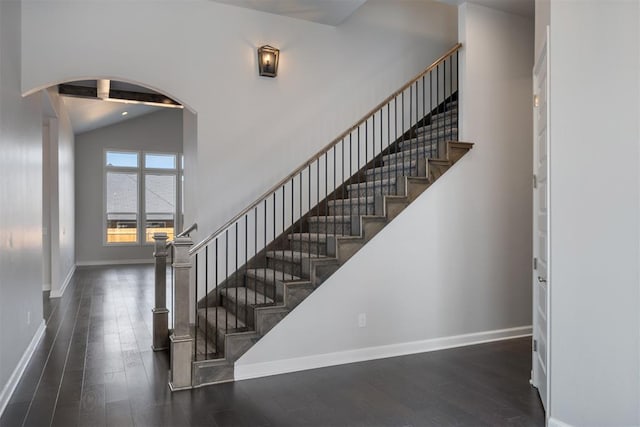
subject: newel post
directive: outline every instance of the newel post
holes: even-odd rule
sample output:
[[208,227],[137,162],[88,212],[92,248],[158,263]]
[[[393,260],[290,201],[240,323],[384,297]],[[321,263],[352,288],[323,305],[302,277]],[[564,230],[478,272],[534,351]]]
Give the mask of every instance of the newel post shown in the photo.
[[166,275],[167,277],[166,265],[168,252],[166,244],[168,237],[166,233],[158,232],[153,235],[155,243],[154,251],[155,265],[155,304],[152,310],[153,316],[153,340],[152,347],[153,351],[159,351],[169,349],[168,310],[166,306]]
[[190,237],[177,237],[174,241],[174,259],[173,263],[174,273],[174,328],[173,333],[170,337],[171,355],[171,369],[169,386],[173,391],[192,387],[192,364],[193,338],[190,333],[189,317],[190,303],[189,293],[191,261],[189,250],[194,245]]

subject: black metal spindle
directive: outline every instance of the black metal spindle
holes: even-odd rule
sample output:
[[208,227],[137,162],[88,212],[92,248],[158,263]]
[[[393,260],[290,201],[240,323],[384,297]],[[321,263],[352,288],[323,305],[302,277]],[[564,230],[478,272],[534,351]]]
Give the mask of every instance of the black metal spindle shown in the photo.
[[[364,140],[365,146],[365,159],[364,164],[359,166],[359,171],[364,166],[368,164],[368,119],[365,122],[365,136]],[[365,174],[364,178],[365,192],[365,215],[368,215],[368,208],[369,204],[368,199],[368,192],[369,188],[368,181]],[[375,195],[375,190],[373,194]],[[374,183],[375,186],[375,180]]]
[[[228,255],[228,245],[229,239],[228,235],[229,233],[228,227],[225,231],[225,301],[228,301],[228,262],[229,264]],[[228,319],[228,311],[225,307],[225,332],[227,332],[229,324]]]
[[303,207],[303,175],[301,170],[299,174],[299,218],[300,216],[299,223],[299,249],[301,266],[302,266],[303,250],[302,236],[303,234],[303,223],[302,219],[303,215],[302,213]]
[[[320,164],[320,158],[318,158],[315,163],[316,163],[316,215],[318,227],[320,224],[319,200],[320,182],[319,184],[320,178],[319,172]],[[320,229],[318,228],[317,231],[317,241],[320,242]],[[317,255],[319,258],[319,252],[321,251],[317,251]]]
[[[268,208],[267,203],[267,197],[264,200],[264,248],[267,249],[267,217],[268,213],[267,212]],[[266,303],[266,283],[267,282],[263,281],[263,302]],[[263,274],[265,278],[267,274],[267,265],[266,260],[264,264]],[[258,284],[254,283],[256,293],[258,290]]]
[[400,161],[401,153],[398,151],[403,149],[402,148],[399,143],[398,132],[398,116],[397,99],[397,95],[394,99],[394,145],[400,149],[396,148],[396,154],[394,159],[395,171],[396,176],[398,176],[398,162]]
[[[272,202],[273,210],[273,231],[273,238],[272,242],[275,242],[276,236],[276,193],[274,190],[273,197],[273,204]],[[273,272],[273,298],[274,302],[276,299],[275,284],[275,269]],[[267,287],[266,286],[267,278],[267,274],[265,269],[264,283],[263,286]]]
[[[309,164],[308,167],[308,205],[307,218],[310,218],[311,210],[311,164]],[[311,244],[312,246],[311,237],[311,231],[309,222],[307,219],[308,231],[308,239],[307,243],[308,249],[308,255],[310,259],[311,257]],[[315,247],[318,248],[318,246]]]
[[238,221],[235,224],[235,266],[234,273],[236,277],[235,280],[235,310],[234,314],[235,320],[235,327],[237,330],[238,326],[238,287],[237,277],[238,267]]
[[456,98],[457,102],[456,109],[456,125],[458,132],[458,139],[460,139],[460,134],[459,136],[460,131],[459,122],[460,101],[460,97],[459,74],[459,64],[458,51],[456,51],[456,91],[457,95]]
[[215,240],[215,283],[216,291],[215,296],[216,294],[215,307],[215,324],[214,335],[215,343],[214,341],[215,349],[215,353],[218,353],[218,336],[217,332],[218,328],[218,308],[219,304],[218,297],[218,256],[218,237]]
[[[325,234],[325,242],[327,241],[328,237],[329,220],[328,217],[328,160],[328,151],[325,151],[324,157],[325,165],[325,184],[324,191],[325,189],[324,198],[325,202],[324,204],[325,222],[324,220]],[[334,229],[334,235],[335,233],[335,227]]]
[[[254,257],[257,256],[257,252],[258,224],[258,206],[257,204],[254,208]],[[254,304],[257,304],[257,289],[254,289]]]
[[[422,79],[422,116],[421,123],[423,131],[426,121],[427,114],[426,110],[425,89],[425,77],[423,74]],[[424,137],[422,133],[420,134],[420,138],[422,141],[422,152],[421,157],[423,160],[426,156],[426,147],[424,141]],[[417,168],[419,167],[417,164]]]
[[[390,149],[391,145],[390,122],[390,110],[391,104],[389,103],[391,102],[387,103],[387,148],[386,153],[390,156],[392,150]],[[387,184],[388,186],[388,193],[391,194],[391,187],[390,180]],[[391,173],[391,159],[389,162],[388,169],[389,173]],[[394,168],[394,177],[397,172]],[[388,157],[389,159],[392,157]]]
[[404,112],[405,108],[404,94],[404,90],[401,94],[401,132],[402,160],[402,175],[404,178],[405,174],[405,155],[406,147],[404,143],[404,137],[405,131],[404,133],[405,126],[404,122],[405,116]]
[[[205,249],[205,333],[204,337],[205,345],[205,351],[204,353],[206,358],[208,354],[208,336],[206,332],[206,328],[207,330],[209,325],[208,318],[209,307],[208,284],[208,278],[209,256],[209,246],[206,246]],[[198,301],[197,294],[197,285],[196,288],[196,310],[197,308],[197,299]],[[196,334],[196,342],[197,340],[197,332]],[[196,278],[196,283],[198,282]]]
[[247,325],[248,307],[249,302],[248,297],[247,277],[248,259],[248,214],[245,214],[245,232],[244,230],[245,242],[244,246],[245,248],[244,261],[244,265],[243,284],[245,296],[244,295],[245,309],[245,325]]
[[[433,72],[432,69],[429,73],[430,86],[429,95],[429,124],[428,128],[429,132],[433,127],[434,123],[433,98]],[[429,149],[430,153],[429,157],[432,158],[434,157],[434,153],[433,146],[429,140]],[[425,143],[427,142],[426,131],[423,136]]]
[[[361,186],[360,175],[358,172],[360,168],[360,125],[358,125],[357,130],[357,156],[356,171],[358,183],[357,186],[358,208],[358,218],[361,214],[360,204],[361,192]],[[366,195],[365,197],[365,204],[366,202]]]
[[[334,205],[333,219],[334,223],[333,232],[335,234],[339,234],[337,233],[336,224],[336,189],[336,149],[335,145],[332,149],[333,153],[333,192],[332,190],[333,196]],[[327,209],[328,211],[329,202],[327,199]]]
[[[281,232],[284,233],[285,229],[285,216],[286,208],[285,204],[286,194],[286,184],[283,184],[282,189],[282,228]],[[282,270],[281,274],[283,282],[285,278],[285,273],[284,269],[280,269]],[[274,271],[274,283],[275,281],[275,269]],[[276,299],[274,297],[274,303]],[[284,249],[283,252],[284,254]]]
[[[345,208],[346,205],[345,200],[345,187],[346,181],[344,177],[344,166],[345,150],[344,143],[345,145],[344,138],[341,141],[341,152],[342,150],[341,159],[341,179],[342,183],[341,188],[341,207],[340,211],[344,216],[346,211]],[[344,222],[341,227],[342,231],[342,234],[344,234]],[[351,212],[349,212],[350,217]]]
[[[440,65],[436,65],[436,83],[437,81],[436,90],[436,108],[439,114],[440,110],[440,102],[439,93],[440,83],[440,79],[439,75]],[[439,116],[437,115],[438,120],[436,126],[436,139],[437,157],[441,159],[441,153],[439,136],[440,130],[441,121]]]
[[[295,176],[291,178],[291,233],[295,232],[294,231],[294,226],[295,222],[294,220],[295,216],[294,211],[294,193],[295,187],[294,182]],[[291,249],[290,252],[292,264],[293,264],[294,259],[293,254],[293,249]],[[285,261],[284,256],[285,252],[284,248],[282,252],[283,256],[283,264]]]
[[[411,129],[412,127],[412,123],[411,123],[413,115],[413,87],[411,84],[409,87],[409,124],[408,128]],[[413,160],[413,145],[411,139],[408,140],[409,146],[409,174],[410,174],[411,169],[410,165]]]
[[[375,209],[376,187],[376,164],[375,157],[376,159],[375,146],[375,112],[372,116],[372,161],[373,159],[372,166],[374,171],[373,178],[373,195],[374,197],[373,212],[372,212],[375,216]],[[380,187],[381,195],[383,192],[382,188],[383,184],[382,169],[381,171],[380,183]]]
[[[352,138],[353,134],[354,133],[350,132],[349,137],[349,177],[352,177],[353,174],[352,169],[352,162],[353,158],[352,149]],[[351,194],[349,194],[350,200],[349,205],[350,215],[353,215],[353,210],[354,206],[352,206],[351,198]],[[353,182],[352,178],[347,179],[351,182]],[[357,201],[358,205],[359,203],[359,198]]]
[[[199,317],[196,310],[195,322],[194,337],[194,354],[197,359],[197,350],[198,346],[197,341],[199,322]],[[197,290],[198,276],[198,252],[195,255],[195,268],[196,286],[195,293],[194,291],[195,297],[195,303],[194,305],[197,309],[198,294]],[[205,327],[206,330],[206,324]],[[206,337],[205,340],[206,342]]]

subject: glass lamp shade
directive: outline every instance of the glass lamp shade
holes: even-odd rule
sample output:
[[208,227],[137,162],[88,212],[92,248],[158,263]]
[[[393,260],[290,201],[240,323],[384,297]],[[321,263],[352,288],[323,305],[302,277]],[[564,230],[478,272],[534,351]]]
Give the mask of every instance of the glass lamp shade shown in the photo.
[[269,77],[276,77],[278,68],[279,56],[279,50],[269,45],[266,45],[258,48],[258,59],[259,75]]

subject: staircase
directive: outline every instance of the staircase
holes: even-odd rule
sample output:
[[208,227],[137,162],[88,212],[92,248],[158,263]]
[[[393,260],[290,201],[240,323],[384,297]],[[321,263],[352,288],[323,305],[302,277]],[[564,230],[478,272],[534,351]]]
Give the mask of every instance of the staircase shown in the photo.
[[361,121],[342,135],[209,238],[192,248],[198,288],[193,329],[192,386],[233,380],[234,362],[336,271],[472,148],[472,143],[458,142],[457,46],[382,103]]

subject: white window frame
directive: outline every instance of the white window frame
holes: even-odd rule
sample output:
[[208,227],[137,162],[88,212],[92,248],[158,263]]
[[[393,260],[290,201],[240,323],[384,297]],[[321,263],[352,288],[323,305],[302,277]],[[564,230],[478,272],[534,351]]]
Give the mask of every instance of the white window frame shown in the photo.
[[[174,233],[177,234],[182,228],[183,217],[182,212],[182,191],[181,180],[184,174],[181,161],[182,153],[150,150],[134,150],[107,148],[103,150],[103,219],[102,234],[103,246],[114,247],[126,246],[133,247],[137,246],[141,247],[154,245],[154,242],[147,242],[146,239],[146,175],[166,175],[175,177],[176,187],[176,210],[174,214]],[[108,172],[135,172],[138,176],[138,207],[136,228],[137,232],[137,242],[133,243],[127,242],[107,242],[107,181],[106,177]],[[138,163],[137,167],[126,167],[108,166],[106,160],[107,152],[126,153],[136,153],[138,156]],[[170,155],[175,156],[175,169],[157,168],[145,168],[145,154],[158,155]]]

